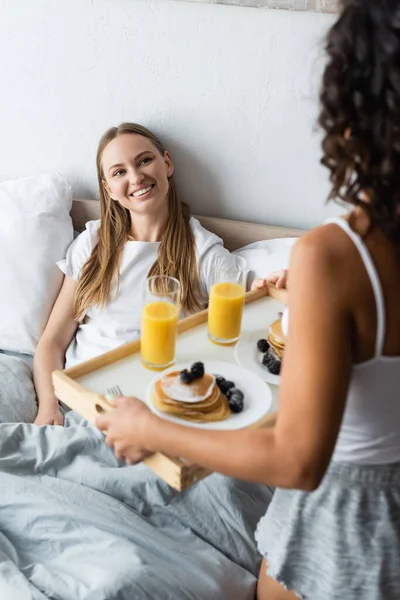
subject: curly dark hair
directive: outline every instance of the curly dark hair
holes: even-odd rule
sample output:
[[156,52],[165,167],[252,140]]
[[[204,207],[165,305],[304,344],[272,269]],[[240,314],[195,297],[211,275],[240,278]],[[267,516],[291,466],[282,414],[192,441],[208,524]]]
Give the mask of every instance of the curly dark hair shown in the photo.
[[326,47],[328,62],[323,76],[319,122],[325,133],[322,145],[323,153],[322,164],[329,168],[332,185],[330,197],[363,207],[370,217],[371,227],[379,226],[385,234],[396,246],[400,247],[400,0],[342,0],[340,16],[329,32]]

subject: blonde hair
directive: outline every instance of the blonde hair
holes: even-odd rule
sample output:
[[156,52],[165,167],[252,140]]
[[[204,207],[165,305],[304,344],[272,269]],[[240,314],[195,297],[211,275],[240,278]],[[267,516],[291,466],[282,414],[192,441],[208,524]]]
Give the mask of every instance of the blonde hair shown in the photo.
[[[116,286],[116,294],[118,293],[120,278],[119,270],[122,251],[134,227],[129,210],[123,207],[119,202],[112,200],[103,185],[104,177],[101,161],[104,149],[115,138],[123,134],[137,134],[149,139],[155,148],[164,156],[165,150],[160,140],[143,126],[132,123],[124,123],[106,131],[99,142],[96,161],[98,178],[101,222],[98,232],[98,242],[82,269],[76,290],[74,305],[74,314],[76,321],[82,322],[89,307],[95,305],[103,308],[109,300],[112,288]],[[168,204],[168,219],[158,252],[158,257],[148,273],[148,277],[156,275],[169,275],[179,280],[181,284],[181,306],[186,313],[199,309],[200,285],[196,254],[195,238],[189,222],[190,216],[187,206],[181,203],[178,198],[172,175],[169,179]]]

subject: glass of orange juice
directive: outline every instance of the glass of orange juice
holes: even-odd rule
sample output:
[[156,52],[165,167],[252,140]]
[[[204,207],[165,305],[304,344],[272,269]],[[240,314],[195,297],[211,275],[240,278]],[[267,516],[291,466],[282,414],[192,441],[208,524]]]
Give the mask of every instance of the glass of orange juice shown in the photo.
[[208,336],[211,341],[220,345],[231,345],[236,343],[240,336],[243,309],[247,275],[247,264],[245,259],[241,257],[233,255],[228,255],[225,257],[219,257],[216,261],[210,294],[208,312]]
[[172,365],[175,360],[175,352],[177,325],[180,308],[180,297],[181,289],[180,282],[171,276],[151,276],[146,280],[144,296],[144,306],[142,314],[141,345],[141,360],[145,367],[155,370],[162,370]]

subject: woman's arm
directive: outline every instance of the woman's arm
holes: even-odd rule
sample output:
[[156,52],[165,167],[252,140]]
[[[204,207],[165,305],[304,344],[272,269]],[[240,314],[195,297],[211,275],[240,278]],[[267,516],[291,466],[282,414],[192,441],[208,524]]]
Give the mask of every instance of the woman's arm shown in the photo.
[[35,423],[39,425],[50,424],[63,424],[63,418],[59,410],[58,402],[55,396],[51,377],[54,370],[64,368],[65,353],[73,337],[77,327],[73,314],[73,308],[76,282],[66,276],[44,332],[38,344],[34,359],[34,380],[39,406],[38,414]]
[[311,490],[318,486],[328,466],[336,441],[344,409],[352,366],[351,339],[351,314],[348,308],[346,279],[350,276],[342,257],[333,244],[327,243],[325,231],[316,230],[300,240],[293,251],[290,272],[289,308],[290,312],[289,333],[282,372],[277,423],[272,430],[244,430],[236,432],[213,432],[172,424],[151,414],[143,404],[129,399],[116,399],[116,409],[98,419],[98,426],[107,431],[107,442],[115,448],[117,454],[134,463],[140,455],[138,450],[159,451],[176,456],[183,456],[208,468],[231,476],[276,486]]

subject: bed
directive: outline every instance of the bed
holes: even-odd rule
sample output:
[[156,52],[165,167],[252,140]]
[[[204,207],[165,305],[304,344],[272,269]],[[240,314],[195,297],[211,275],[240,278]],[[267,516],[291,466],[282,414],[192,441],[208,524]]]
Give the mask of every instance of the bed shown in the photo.
[[[250,600],[254,598],[260,559],[256,550],[253,533],[259,519],[265,512],[273,492],[265,486],[249,484],[215,474],[182,493],[174,491],[144,465],[128,467],[116,460],[113,454],[104,444],[102,434],[72,411],[66,417],[65,428],[43,427],[20,423],[1,423],[0,429],[0,600],[206,600]],[[221,236],[231,250],[252,242],[273,238],[298,236],[301,231],[207,217],[198,217],[204,226]],[[99,216],[98,202],[80,199],[73,202],[72,214],[75,230],[82,230],[86,222]]]
[[[228,249],[232,251],[258,241],[280,238],[296,238],[303,234],[303,230],[262,224],[253,223],[207,216],[194,215],[201,223],[205,228],[215,233],[224,240],[224,244]],[[83,230],[87,221],[100,218],[100,210],[98,202],[90,199],[74,199],[72,207],[71,214],[74,224],[74,229],[79,232]]]

